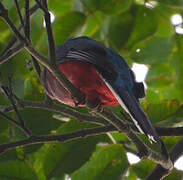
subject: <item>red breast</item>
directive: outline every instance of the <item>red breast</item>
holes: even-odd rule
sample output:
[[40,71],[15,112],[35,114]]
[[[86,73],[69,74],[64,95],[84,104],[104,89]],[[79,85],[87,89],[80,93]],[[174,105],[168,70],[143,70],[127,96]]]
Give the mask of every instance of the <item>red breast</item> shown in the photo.
[[[96,70],[96,69],[93,65],[79,61],[68,61],[59,64],[60,71],[75,85],[75,87],[79,88],[86,96],[88,100],[93,101],[99,101],[101,105],[108,106],[114,106],[119,104],[118,102],[112,93],[101,78],[100,77]],[[70,94],[57,80],[47,69],[45,76],[46,81],[45,84],[47,92],[52,98],[57,100],[63,103],[71,106],[75,106]]]

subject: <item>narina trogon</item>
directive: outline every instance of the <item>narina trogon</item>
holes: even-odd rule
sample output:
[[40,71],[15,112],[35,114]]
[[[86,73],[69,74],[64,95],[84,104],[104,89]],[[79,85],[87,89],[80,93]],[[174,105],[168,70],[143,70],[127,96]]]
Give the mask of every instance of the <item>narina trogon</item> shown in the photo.
[[[92,102],[98,102],[102,106],[114,106],[120,104],[130,115],[134,123],[140,132],[148,136],[149,139],[154,141],[161,145],[161,141],[158,135],[152,125],[150,121],[142,109],[139,103],[139,98],[143,98],[145,95],[143,82],[136,82],[135,77],[132,71],[123,58],[113,50],[106,47],[102,44],[90,38],[86,37],[79,37],[67,40],[64,44],[56,48],[56,58],[57,58],[60,71],[67,77],[74,86],[80,89],[85,95],[88,100]],[[70,106],[76,106],[70,94],[57,80],[48,70],[45,70],[44,81],[44,85],[47,93],[50,97]]]

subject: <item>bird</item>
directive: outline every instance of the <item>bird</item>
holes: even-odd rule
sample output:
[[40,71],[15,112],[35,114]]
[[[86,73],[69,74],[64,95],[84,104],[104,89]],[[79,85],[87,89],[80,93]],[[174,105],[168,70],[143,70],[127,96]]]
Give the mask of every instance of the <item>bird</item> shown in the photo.
[[[134,74],[122,56],[121,56],[115,51],[107,47],[103,44],[91,38],[84,36],[80,36],[82,37],[71,38],[61,45],[57,47],[55,51],[56,55],[57,63],[59,69],[75,87],[85,94],[87,100],[98,106],[102,107],[107,106],[115,106],[119,105],[130,115],[133,122],[139,131],[147,136],[151,142],[156,142],[161,146],[161,140],[158,135],[155,129],[152,125],[149,119],[143,110],[140,105],[139,99],[145,97],[145,90],[143,82],[137,82]],[[53,99],[70,106],[77,106],[73,99],[71,95],[62,84],[60,84],[54,75],[50,71],[46,69],[44,72],[44,86],[47,94]],[[82,107],[86,104],[82,103],[78,105]]]

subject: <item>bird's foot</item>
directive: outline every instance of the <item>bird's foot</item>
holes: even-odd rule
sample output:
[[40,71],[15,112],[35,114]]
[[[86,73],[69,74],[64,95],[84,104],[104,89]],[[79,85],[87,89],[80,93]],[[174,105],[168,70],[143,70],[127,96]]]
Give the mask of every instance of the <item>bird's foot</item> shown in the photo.
[[90,109],[90,113],[92,114],[95,114],[95,112],[102,112],[103,111],[103,107],[100,100],[98,99],[92,101],[90,100],[91,101],[87,100],[86,103],[87,107],[91,108]]
[[74,104],[76,107],[80,105],[85,105],[86,103],[86,99],[85,95],[82,96],[78,99],[80,100],[75,100],[73,97],[74,103]]

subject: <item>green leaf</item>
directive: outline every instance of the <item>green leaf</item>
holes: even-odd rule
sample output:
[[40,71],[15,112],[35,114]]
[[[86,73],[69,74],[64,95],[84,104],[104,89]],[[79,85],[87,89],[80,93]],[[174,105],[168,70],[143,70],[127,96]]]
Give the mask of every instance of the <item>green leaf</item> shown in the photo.
[[132,3],[132,1],[130,0],[109,0],[111,1],[107,0],[99,0],[101,1],[97,1],[97,9],[105,13],[106,14],[111,15],[115,14],[119,14],[128,10],[130,7]]
[[103,14],[99,11],[97,11],[93,14],[88,16],[86,20],[86,22],[84,26],[84,30],[83,35],[89,36],[89,37],[94,35],[96,32],[100,30],[102,24],[105,20],[105,18],[104,14]]
[[176,42],[177,48],[175,52],[172,56],[171,59],[171,64],[173,68],[174,66],[175,72],[175,87],[179,89],[182,94],[183,81],[182,76],[183,78],[183,73],[182,68],[183,70],[183,64],[182,60],[183,56],[182,54],[183,46],[183,38],[181,36],[177,35],[176,38]]
[[177,144],[181,139],[183,137],[179,136],[181,137],[176,136],[178,137],[163,137],[163,141],[166,146],[167,150],[169,151],[172,149],[170,148],[174,148],[172,147]]
[[[78,140],[74,140],[69,142],[63,143],[59,143],[45,144],[34,156],[35,160],[34,167],[36,171],[37,172],[38,172],[40,177],[43,177],[48,179],[54,177],[58,177],[62,178],[66,174],[70,174],[74,171],[81,167],[89,158],[91,154],[94,150],[97,143],[103,139],[103,141],[105,136],[102,136],[98,137],[89,137],[84,139]],[[61,126],[57,132],[57,133],[62,134],[72,132],[75,130],[83,128],[91,127],[91,125],[84,123],[78,123],[75,121],[71,121],[67,123],[65,123]]]
[[151,122],[155,123],[159,123],[160,121],[164,120],[172,115],[177,112],[177,111],[180,107],[180,103],[179,102],[174,100],[175,101],[163,101],[156,103],[149,103],[143,104],[143,107],[149,118],[150,118]]
[[[8,30],[8,25],[4,22],[2,18],[0,20],[0,28],[1,26],[0,31],[2,33],[7,30]],[[1,40],[0,39],[0,41],[1,41]]]
[[132,30],[133,25],[134,21],[133,17],[128,13],[126,12],[127,13],[123,13],[117,16],[113,16],[110,21],[110,24],[107,36],[108,42],[111,48],[112,47],[113,49],[117,49],[119,50],[126,45],[124,44],[127,43],[129,37]]
[[172,37],[175,33],[175,29],[173,25],[172,26],[170,19],[171,21],[171,17],[173,14],[180,13],[174,10],[176,9],[172,9],[164,6],[156,6],[158,7],[154,8],[154,12],[157,16],[158,27],[157,30],[156,35],[160,37],[168,38]]
[[50,0],[52,1],[48,1],[49,10],[57,17],[58,16],[64,15],[66,13],[72,10],[72,6],[73,0],[64,0],[66,1],[62,0],[63,1],[57,0]]
[[156,31],[158,26],[157,21],[157,16],[154,12],[153,10],[146,8],[143,6],[138,6],[134,7],[135,11],[134,9],[135,14],[133,15],[135,19],[135,20],[132,32],[126,46],[128,48],[130,48],[134,46],[134,44],[142,40],[143,40],[149,36],[153,35]]
[[66,40],[76,31],[79,26],[83,25],[84,21],[85,21],[85,17],[82,13],[76,12],[69,12],[64,15],[65,16],[57,17],[56,16],[55,22],[53,24],[53,30],[55,38],[56,45],[57,44],[63,43]]
[[127,176],[126,174],[123,178],[123,180],[136,180],[137,178],[136,174],[135,173],[131,167],[129,169],[128,167]]
[[88,12],[92,12],[98,10],[99,10],[108,15],[120,14],[121,13],[127,11],[130,7],[132,3],[132,1],[130,0],[109,0],[111,1],[105,0],[99,0],[101,1],[93,0],[81,0],[82,3],[86,10],[90,11]]
[[133,171],[134,171],[138,178],[142,179],[146,179],[144,178],[148,176],[146,175],[149,175],[154,168],[156,164],[148,160],[143,160],[138,163],[132,166]]
[[39,109],[32,108],[34,109],[29,108],[27,109],[19,111],[21,112],[21,115],[25,122],[27,127],[31,129],[32,130],[34,134],[40,134],[38,135],[45,134],[49,134],[51,130],[54,130],[58,128],[61,123],[60,122],[60,121],[53,119],[52,114],[53,113],[45,110]]
[[183,175],[182,171],[181,171],[174,169],[173,170],[170,174],[169,176],[168,174],[168,176],[163,179],[165,180],[182,180],[183,176]]
[[104,146],[97,149],[93,154],[88,162],[78,170],[74,172],[71,176],[72,179],[75,180],[85,180],[83,179],[91,180],[95,180],[102,179],[100,180],[106,179],[110,180],[111,179],[120,179],[121,175],[125,172],[128,166],[128,160],[127,160],[125,152],[121,145],[107,145],[109,146]]
[[[32,43],[36,46],[39,42],[42,37],[42,36],[46,36],[45,32],[46,30],[47,29],[43,26],[44,22],[43,16],[41,11],[38,11],[31,19],[31,26],[34,27],[31,33],[31,37]],[[46,44],[47,46],[47,41]],[[39,37],[38,35],[39,33]],[[41,46],[40,47],[41,49]]]
[[[174,113],[170,115],[170,116],[159,123],[161,125],[166,126],[164,125],[169,126],[182,126],[183,124],[182,120],[183,116],[183,105],[181,105],[179,109]],[[170,110],[169,108],[168,110]]]
[[166,5],[172,8],[178,8],[178,9],[182,7],[183,5],[183,1],[181,0],[155,0],[164,5]]
[[9,161],[11,162],[0,163],[0,177],[4,178],[4,177],[9,179],[13,179],[30,180],[34,180],[32,179],[36,180],[38,179],[36,174],[35,171],[24,162],[20,161]]
[[24,97],[25,99],[34,100],[39,100],[43,99],[44,95],[43,94],[43,88],[40,83],[39,81],[35,75],[33,75],[33,76],[26,79],[24,83]]
[[[151,38],[136,44],[133,49],[132,53],[131,54],[131,58],[135,61],[141,63],[149,64],[158,63],[166,63],[169,58],[170,54],[171,54],[174,43],[173,39],[171,38],[152,37]],[[140,48],[140,52],[135,51]]]

